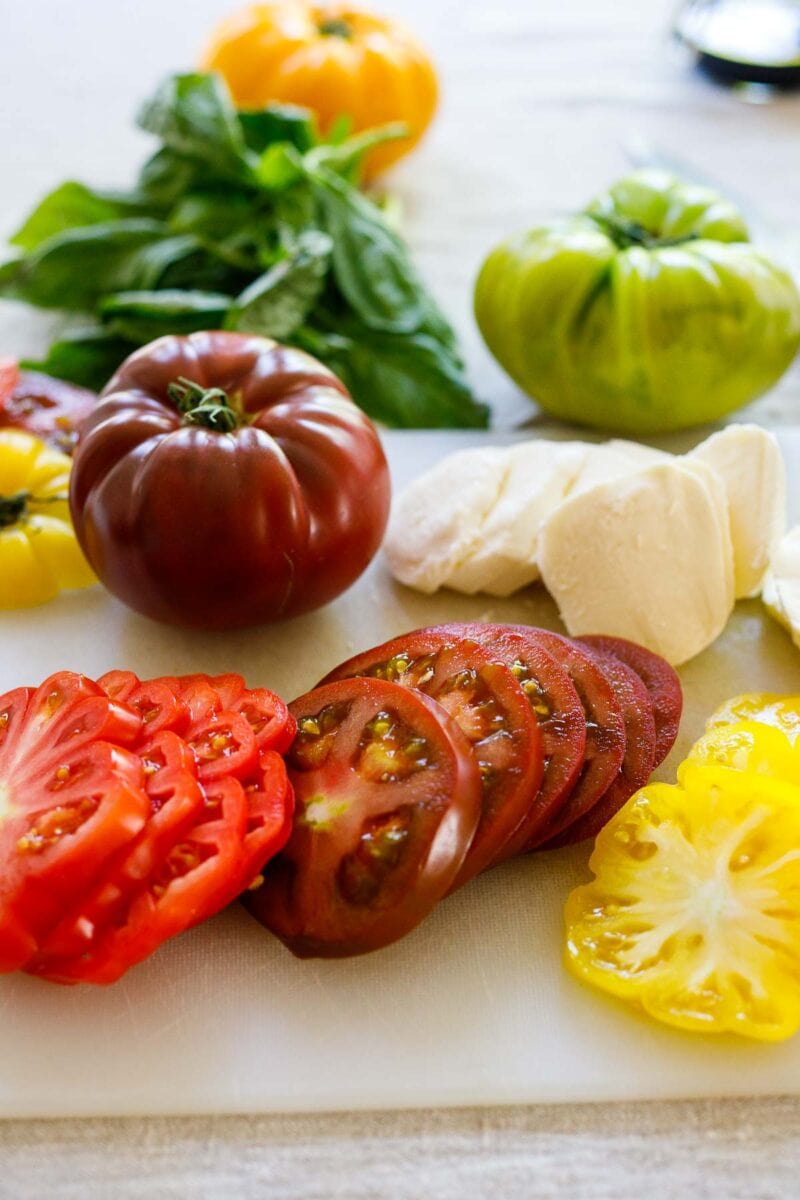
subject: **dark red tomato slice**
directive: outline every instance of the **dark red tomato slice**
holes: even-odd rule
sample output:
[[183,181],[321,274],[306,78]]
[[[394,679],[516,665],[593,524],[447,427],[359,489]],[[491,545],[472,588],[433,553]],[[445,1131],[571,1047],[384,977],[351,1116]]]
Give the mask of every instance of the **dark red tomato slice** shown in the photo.
[[298,957],[338,957],[364,953],[388,945],[412,930],[451,888],[466,857],[481,812],[481,779],[470,745],[448,712],[427,696],[385,680],[353,678],[320,687],[289,705],[299,729],[288,757],[289,777],[297,799],[294,828],[285,849],[269,864],[261,887],[242,898],[248,909]]
[[24,429],[64,453],[72,454],[78,439],[80,425],[93,410],[99,400],[93,392],[38,372],[18,370],[11,387],[4,395],[3,386],[4,364],[14,360],[0,360],[0,427],[14,427]]
[[592,651],[601,669],[611,685],[622,711],[625,727],[625,754],[620,771],[606,792],[586,814],[547,843],[547,849],[572,844],[595,836],[631,796],[648,782],[655,764],[656,727],[653,708],[649,693],[638,675],[618,659]]
[[435,628],[454,638],[464,638],[477,642],[510,669],[521,686],[537,719],[542,736],[544,771],[541,787],[532,797],[526,814],[509,839],[500,849],[488,866],[493,866],[519,853],[528,843],[549,816],[555,812],[575,783],[583,766],[586,743],[586,718],[579,696],[567,673],[535,638],[516,628],[500,624],[456,623]]
[[602,653],[614,656],[637,673],[649,692],[653,707],[656,727],[655,768],[665,759],[674,744],[679,729],[683,703],[683,696],[679,677],[671,665],[648,649],[623,639],[600,635],[592,635],[576,639],[578,642]]
[[584,765],[572,790],[564,799],[560,807],[545,823],[529,842],[526,848],[533,849],[548,841],[588,812],[611,785],[621,768],[625,751],[625,729],[621,708],[608,681],[587,649],[582,648],[566,637],[550,631],[515,625],[537,640],[569,674],[584,709],[586,721],[586,743]]
[[539,793],[543,774],[543,749],[539,725],[520,683],[496,655],[472,641],[461,639],[441,627],[407,634],[352,658],[334,671],[329,680],[358,675],[398,682],[431,696],[447,709],[471,744],[480,769],[483,786],[482,818],[453,888],[460,887],[492,862],[529,810],[533,798]]

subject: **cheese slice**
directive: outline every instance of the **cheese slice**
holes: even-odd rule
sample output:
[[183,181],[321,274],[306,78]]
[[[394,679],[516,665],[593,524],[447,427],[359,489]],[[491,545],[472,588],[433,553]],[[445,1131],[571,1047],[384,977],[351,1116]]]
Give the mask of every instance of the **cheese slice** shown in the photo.
[[451,572],[447,580],[448,586],[468,594],[484,592],[494,596],[505,597],[539,579],[538,542],[543,522],[563,500],[584,463],[588,447],[580,443],[562,443],[546,441],[530,441],[510,447],[507,451],[507,470],[504,483],[493,507],[485,518],[475,545],[464,561]]
[[702,461],[712,468],[723,481],[727,493],[734,552],[736,598],[759,595],[766,570],[786,529],[786,471],[779,445],[774,435],[755,425],[732,425],[711,436],[687,456],[687,461]]
[[777,620],[789,631],[796,645],[800,646],[800,525],[792,529],[781,540],[774,554],[768,571],[764,579],[762,595],[764,603],[771,614]]
[[625,638],[644,645],[677,665],[700,653],[722,632],[734,605],[731,537],[721,517],[720,501],[704,472],[688,468],[678,459],[670,459],[595,486],[568,498],[548,519],[542,531],[539,560],[543,581],[555,600],[570,634],[606,634]]
[[464,450],[449,455],[409,485],[394,503],[385,545],[385,552],[392,572],[399,581],[430,595],[446,584],[452,573],[476,547],[485,520],[496,504],[504,484],[508,468],[507,451],[501,448],[487,447]]
[[599,484],[623,477],[646,467],[673,460],[674,456],[642,444],[613,438],[610,442],[600,444],[582,443],[571,443],[575,447],[582,446],[585,452],[580,470],[576,473],[569,491],[570,495],[578,494]]

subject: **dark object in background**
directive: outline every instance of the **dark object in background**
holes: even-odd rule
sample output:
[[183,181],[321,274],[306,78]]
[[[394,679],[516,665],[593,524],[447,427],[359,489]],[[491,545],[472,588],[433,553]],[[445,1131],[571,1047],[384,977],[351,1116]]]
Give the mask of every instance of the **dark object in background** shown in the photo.
[[677,14],[674,29],[676,36],[698,54],[698,64],[716,78],[728,83],[748,82],[783,88],[800,86],[800,4],[795,0],[690,0]]

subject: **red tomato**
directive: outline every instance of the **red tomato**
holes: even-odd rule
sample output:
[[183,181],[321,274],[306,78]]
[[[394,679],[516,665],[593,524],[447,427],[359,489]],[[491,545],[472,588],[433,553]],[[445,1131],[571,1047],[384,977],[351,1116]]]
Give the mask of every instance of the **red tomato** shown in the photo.
[[652,704],[648,691],[637,674],[618,659],[592,651],[600,668],[610,684],[622,711],[625,729],[625,754],[619,773],[606,791],[586,813],[547,844],[548,848],[571,844],[594,837],[631,796],[648,782],[655,765],[656,725]]
[[102,400],[85,425],[72,472],[70,498],[75,531],[90,562],[107,588],[137,611],[163,622],[207,628],[231,628],[274,620],[317,608],[341,593],[362,573],[380,546],[388,516],[390,488],[387,464],[374,425],[351,401],[343,385],[327,368],[303,353],[262,338],[237,333],[213,332],[163,338],[131,355],[105,389]]
[[664,659],[644,647],[620,638],[599,635],[577,638],[578,644],[584,644],[590,649],[617,658],[637,673],[647,689],[651,699],[654,712],[656,731],[655,762],[656,767],[667,757],[678,734],[683,704],[682,688],[677,673]]
[[0,357],[0,415],[8,399],[11,395],[19,380],[19,365],[16,359],[9,357]]
[[138,715],[107,697],[97,686],[80,675],[64,672],[49,678],[37,691],[22,688],[0,697],[0,971],[20,968],[35,950],[39,940],[55,923],[74,894],[77,881],[88,888],[118,850],[131,841],[144,826],[150,811],[141,759],[118,744],[136,739],[142,726]]
[[[64,453],[73,454],[81,425],[96,406],[98,398],[93,392],[38,372],[19,370],[14,360],[0,359],[0,427],[10,426],[24,429]],[[12,382],[10,387],[3,387],[7,377]]]
[[622,766],[625,750],[625,728],[621,708],[608,681],[588,651],[566,637],[549,631],[520,626],[520,630],[534,636],[568,673],[578,693],[586,715],[586,747],[584,765],[577,782],[562,804],[528,844],[527,849],[537,848],[588,812],[613,782]]
[[446,710],[428,697],[392,683],[373,679],[350,679],[316,689],[290,706],[299,728],[289,756],[289,774],[298,802],[293,833],[284,851],[267,866],[262,887],[242,898],[249,910],[297,955],[333,957],[360,954],[389,944],[413,929],[453,885],[477,827],[481,804],[480,776],[468,742]]
[[166,769],[155,794],[162,799],[147,827],[119,860],[99,887],[75,907],[24,969],[54,982],[108,984],[115,982],[132,966],[144,960],[166,940],[202,922],[228,905],[252,884],[266,861],[283,847],[291,830],[292,801],[283,760],[269,751],[261,767],[258,792],[246,793],[240,781],[227,775],[202,785],[186,772]]
[[490,864],[527,813],[540,788],[543,774],[543,749],[538,722],[523,691],[509,668],[476,642],[461,639],[445,626],[409,633],[352,658],[333,671],[325,682],[359,675],[394,681],[428,694],[446,708],[470,742],[481,772],[483,795],[481,819],[468,854],[453,887],[459,887]]
[[556,811],[574,786],[584,764],[586,741],[586,717],[576,690],[567,673],[533,636],[520,627],[475,622],[444,625],[425,632],[442,632],[451,638],[469,639],[483,646],[499,661],[506,665],[520,684],[538,722],[542,738],[544,770],[541,787],[531,797],[527,813],[488,865],[493,866],[519,853],[531,840],[550,815]]

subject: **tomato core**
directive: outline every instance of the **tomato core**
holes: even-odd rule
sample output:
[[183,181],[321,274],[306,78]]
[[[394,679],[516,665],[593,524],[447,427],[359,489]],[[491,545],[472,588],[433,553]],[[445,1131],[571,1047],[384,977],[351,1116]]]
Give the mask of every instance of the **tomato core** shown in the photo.
[[0,529],[15,526],[22,518],[26,512],[30,498],[30,494],[26,492],[19,492],[8,496],[0,496]]

